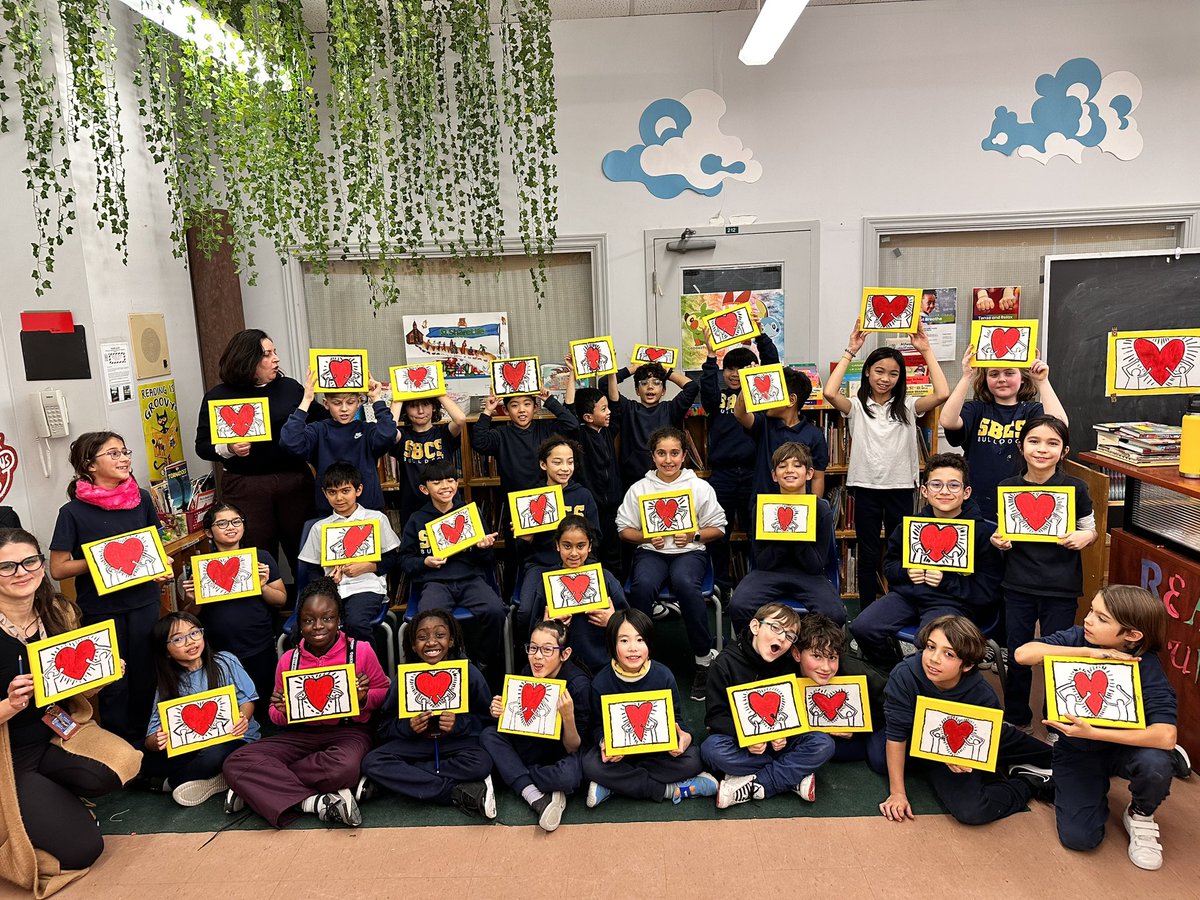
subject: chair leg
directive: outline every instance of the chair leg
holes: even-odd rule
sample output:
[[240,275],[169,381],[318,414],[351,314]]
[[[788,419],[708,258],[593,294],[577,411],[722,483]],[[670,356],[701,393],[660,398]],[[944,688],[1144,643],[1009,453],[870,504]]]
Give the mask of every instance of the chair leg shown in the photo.
[[722,603],[719,589],[714,588],[713,598],[715,611],[716,637],[716,648],[718,652],[722,651],[724,647],[724,627]]
[[515,608],[510,607],[504,618],[503,631],[505,672],[509,674],[516,674],[514,656],[513,629],[513,624],[515,613]]
[[277,639],[276,644],[277,658],[282,658],[285,651],[285,646],[287,638],[287,634],[281,633]]

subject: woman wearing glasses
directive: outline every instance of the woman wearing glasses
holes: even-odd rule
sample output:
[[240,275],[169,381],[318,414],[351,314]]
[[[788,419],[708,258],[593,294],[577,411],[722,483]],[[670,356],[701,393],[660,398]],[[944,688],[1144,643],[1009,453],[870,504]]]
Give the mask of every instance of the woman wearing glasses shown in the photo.
[[121,436],[112,432],[88,432],[78,437],[71,445],[69,459],[75,474],[66,491],[70,501],[61,507],[50,545],[50,575],[57,580],[75,578],[76,601],[81,611],[81,624],[89,625],[112,618],[115,623],[118,647],[126,664],[125,677],[104,687],[99,696],[99,714],[106,728],[140,747],[145,734],[154,684],[149,633],[159,616],[160,584],[173,580],[171,570],[154,580],[118,589],[100,598],[81,548],[86,544],[150,526],[157,528],[160,523],[148,491],[140,489],[132,473],[132,453]]
[[34,535],[19,529],[0,529],[0,848],[0,876],[43,898],[84,874],[104,849],[102,837],[81,797],[92,798],[117,790],[137,773],[141,755],[125,741],[96,726],[87,694],[77,695],[57,704],[68,719],[54,717],[61,728],[73,721],[68,752],[45,719],[53,707],[37,707],[25,643],[71,631],[79,626],[79,609],[56,591],[45,574],[45,560]]
[[[261,593],[202,605],[197,613],[206,630],[206,636],[217,649],[229,652],[239,660],[255,686],[259,698],[269,698],[273,691],[277,658],[274,641],[274,612],[286,603],[286,590],[275,558],[263,548],[257,548],[258,570]],[[247,521],[240,508],[225,501],[214,505],[203,515],[202,526],[212,542],[215,552],[227,552],[244,549],[243,542]],[[262,724],[267,721],[269,705],[264,700],[257,705],[257,717]],[[183,591],[190,602],[194,602],[194,582],[186,578]]]

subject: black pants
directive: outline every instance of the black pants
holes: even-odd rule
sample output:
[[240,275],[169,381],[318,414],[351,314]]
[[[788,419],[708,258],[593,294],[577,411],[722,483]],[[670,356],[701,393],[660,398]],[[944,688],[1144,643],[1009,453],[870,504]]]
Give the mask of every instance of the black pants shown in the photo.
[[144,774],[167,780],[172,789],[186,782],[210,779],[220,773],[227,757],[248,742],[240,740],[224,742],[170,758],[166,752],[145,752],[141,770]]
[[[935,793],[956,820],[967,825],[987,824],[1023,810],[1031,796],[1030,786],[1021,779],[974,770],[964,773],[955,773],[942,763],[933,763],[928,770]],[[1029,764],[1042,768],[1051,768],[1052,747],[1004,723],[1002,727],[997,762],[997,773],[1006,772],[1009,767],[1019,764]]]
[[81,625],[90,625],[109,619],[114,619],[118,647],[127,668],[124,677],[103,687],[98,694],[98,710],[100,722],[105,729],[121,737],[140,749],[143,745],[150,716],[155,687],[150,634],[160,615],[157,600],[154,604],[120,613],[115,613],[93,608],[84,611],[81,617]]
[[730,570],[731,548],[729,536],[738,528],[747,533],[747,553],[754,533],[752,506],[755,497],[752,487],[754,472],[752,468],[732,467],[712,470],[709,481],[727,518],[727,527],[723,536],[706,546],[713,563],[715,582],[722,590],[724,596],[728,597],[733,587],[733,578]]
[[12,761],[22,822],[33,846],[54,856],[65,870],[88,868],[103,852],[103,841],[95,819],[80,801],[80,797],[94,798],[119,790],[121,785],[119,776],[106,766],[92,759],[74,754],[48,742],[12,748]]
[[279,558],[279,547],[287,559],[293,575],[298,571],[301,533],[304,523],[315,515],[314,482],[311,473],[306,468],[302,471],[261,475],[239,475],[224,471],[222,478],[221,500],[236,505],[246,518],[243,546],[260,548]]
[[881,527],[888,536],[902,523],[903,517],[913,513],[913,489],[878,489],[855,487],[853,491],[855,500],[854,521],[858,550],[858,590],[860,602],[860,609],[864,609],[876,599],[879,589],[879,576],[882,546]]

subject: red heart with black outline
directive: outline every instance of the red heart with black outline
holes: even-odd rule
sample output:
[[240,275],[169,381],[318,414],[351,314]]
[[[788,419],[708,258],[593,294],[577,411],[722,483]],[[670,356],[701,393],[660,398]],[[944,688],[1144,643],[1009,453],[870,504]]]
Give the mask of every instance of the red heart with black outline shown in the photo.
[[527,361],[521,361],[517,362],[508,362],[502,363],[501,368],[502,379],[508,387],[510,392],[518,390],[521,386],[526,376],[527,365]]
[[429,372],[428,367],[414,367],[408,369],[406,375],[407,379],[414,390],[420,389],[424,382]]
[[127,575],[132,575],[143,555],[145,547],[142,541],[136,538],[129,538],[122,541],[112,541],[106,544],[103,549],[103,558],[109,566],[122,572]]
[[849,694],[844,690],[840,690],[827,694],[820,692],[815,692],[810,696],[813,702],[828,720],[833,721],[836,717],[838,712],[845,703]]
[[1037,531],[1041,529],[1053,513],[1056,505],[1054,495],[1048,493],[1028,492],[1017,493],[1014,503],[1018,512],[1032,530]]
[[459,514],[453,522],[444,522],[440,523],[440,530],[445,540],[452,545],[458,543],[461,539],[467,523],[467,516]]
[[336,358],[329,361],[329,374],[335,386],[339,388],[343,387],[349,382],[353,375],[354,369],[352,360],[343,358]]
[[237,407],[229,406],[223,406],[219,408],[219,415],[231,432],[239,436],[246,436],[255,420],[256,414],[256,407],[251,404],[243,404]]
[[643,353],[650,362],[658,362],[669,355],[672,352],[666,348],[646,348]]
[[523,720],[527,724],[531,721],[546,695],[546,685],[534,683],[523,683],[521,687],[521,694],[520,701]]
[[643,702],[624,705],[624,711],[629,724],[639,742],[644,740],[646,728],[653,709],[653,702]]
[[180,716],[184,724],[197,735],[203,736],[209,731],[215,719],[219,709],[217,702],[211,700],[201,703],[189,704],[182,707]]
[[432,705],[436,706],[443,700],[453,684],[454,678],[451,672],[443,670],[435,672],[422,672],[417,674],[414,680],[414,687],[416,691],[428,699]]
[[549,502],[549,495],[543,494],[532,499],[529,504],[528,509],[531,516],[539,526],[545,523],[545,517]]
[[593,582],[592,578],[586,574],[572,575],[563,576],[559,579],[563,585],[573,597],[576,603],[582,603],[586,594],[591,587]]
[[780,693],[776,691],[750,691],[747,696],[747,702],[751,709],[770,727],[775,727],[782,700]]
[[302,686],[305,696],[310,704],[319,711],[323,711],[329,700],[335,685],[335,680],[332,674],[328,673],[320,676],[305,679]]
[[368,524],[351,526],[345,530],[342,541],[345,558],[350,559],[356,557],[362,548],[370,539],[373,533],[373,526]]
[[674,520],[679,510],[679,504],[677,500],[672,499],[654,501],[653,507],[655,512],[662,521],[664,530],[671,529],[674,525]]
[[1021,332],[1019,328],[993,328],[990,334],[990,344],[994,354],[998,358],[1004,358],[1020,342]]
[[1095,670],[1090,677],[1083,672],[1076,672],[1073,679],[1075,687],[1081,698],[1093,716],[1098,716],[1104,705],[1109,687],[1109,679],[1105,670]]
[[788,506],[780,506],[776,508],[776,523],[779,531],[785,531],[791,526],[794,520],[795,512],[795,508]]
[[739,315],[735,312],[729,312],[716,316],[712,321],[713,325],[730,337],[736,336],[739,332]]
[[1159,347],[1149,340],[1140,337],[1134,341],[1133,348],[1136,355],[1151,377],[1157,384],[1162,385],[1169,379],[1182,360],[1187,347],[1180,338],[1171,339]]
[[769,396],[773,384],[773,380],[770,375],[753,376],[753,383],[760,400],[765,400]]
[[206,563],[205,572],[209,580],[226,592],[230,592],[241,570],[241,557],[231,557],[223,560],[211,560]]
[[942,730],[948,746],[952,753],[957,754],[962,748],[967,740],[974,732],[974,726],[972,722],[965,720],[961,721],[947,718],[942,722]]
[[599,346],[594,344],[590,344],[585,347],[585,360],[586,366],[584,370],[594,372],[600,368],[601,358],[601,350]]
[[869,301],[872,309],[881,327],[886,327],[905,312],[909,305],[910,298],[903,295],[890,296],[886,295],[871,295]]
[[926,552],[930,560],[935,563],[939,562],[958,545],[959,537],[957,529],[952,525],[940,526],[930,523],[925,525],[920,529],[919,536],[920,545]]
[[54,666],[69,679],[78,681],[84,677],[90,667],[95,656],[96,648],[94,642],[85,638],[72,647],[64,647],[57,652],[54,659]]

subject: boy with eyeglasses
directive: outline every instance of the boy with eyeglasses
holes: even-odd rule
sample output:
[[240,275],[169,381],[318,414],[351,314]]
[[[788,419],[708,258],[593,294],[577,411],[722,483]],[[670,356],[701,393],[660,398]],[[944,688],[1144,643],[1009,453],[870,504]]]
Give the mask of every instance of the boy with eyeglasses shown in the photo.
[[[709,667],[705,721],[709,733],[701,747],[701,757],[708,768],[726,775],[718,785],[716,805],[720,809],[754,800],[761,800],[791,790],[809,803],[815,800],[815,771],[834,754],[833,738],[823,733],[809,733],[757,743],[743,748],[739,744],[727,688],[792,674],[794,670],[790,650],[796,641],[800,618],[796,611],[779,603],[768,603],[758,608],[748,627],[733,644],[727,646]],[[796,726],[798,722],[786,723],[777,719],[779,726]]]
[[960,615],[986,626],[994,618],[1003,568],[999,552],[989,541],[997,525],[984,519],[984,514],[971,497],[966,460],[957,454],[942,453],[931,456],[926,465],[926,480],[919,490],[927,505],[918,512],[918,516],[949,520],[974,519],[974,572],[965,573],[922,568],[907,568],[904,556],[904,524],[895,529],[889,538],[884,566],[889,592],[865,609],[850,625],[851,632],[867,660],[880,665],[891,665],[898,662],[893,638],[899,629],[916,624],[923,626],[942,615]]
[[[669,426],[682,428],[685,416],[699,395],[700,385],[676,368],[668,372],[660,363],[648,363],[640,366],[631,373],[627,365],[616,374],[617,384],[633,376],[638,402],[620,401],[620,432],[619,463],[622,485],[626,490],[654,468],[648,443],[650,435],[659,428]],[[680,389],[678,394],[668,402],[664,404],[668,384],[674,384]]]

